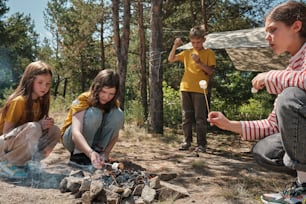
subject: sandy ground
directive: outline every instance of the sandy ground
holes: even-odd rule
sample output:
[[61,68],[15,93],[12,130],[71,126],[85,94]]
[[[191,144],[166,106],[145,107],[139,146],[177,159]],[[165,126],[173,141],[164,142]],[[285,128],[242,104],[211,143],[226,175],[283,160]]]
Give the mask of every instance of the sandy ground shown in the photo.
[[[163,203],[186,204],[192,203],[195,204],[223,204],[251,204],[261,203],[259,198],[262,193],[281,190],[289,183],[294,180],[294,177],[287,175],[268,171],[258,166],[253,160],[250,151],[253,143],[249,142],[241,141],[237,135],[229,135],[217,133],[209,133],[208,138],[208,146],[207,153],[201,153],[198,155],[193,155],[191,151],[183,152],[177,150],[178,146],[178,141],[182,139],[182,135],[176,134],[170,137],[158,136],[151,135],[137,130],[132,131],[128,128],[136,129],[132,127],[126,127],[120,139],[116,145],[111,155],[116,161],[128,162],[131,168],[142,168],[151,173],[176,173],[177,177],[168,182],[186,188],[190,195],[189,197],[179,199],[174,201],[170,199]],[[21,181],[13,181],[0,178],[0,204],[29,203],[34,204],[44,203],[51,204],[55,203],[68,204],[80,203],[80,200],[76,199],[69,193],[61,193],[58,188],[60,180],[68,175],[73,169],[67,165],[69,158],[69,154],[59,143],[49,157],[41,162],[41,172],[34,172],[31,178]]]

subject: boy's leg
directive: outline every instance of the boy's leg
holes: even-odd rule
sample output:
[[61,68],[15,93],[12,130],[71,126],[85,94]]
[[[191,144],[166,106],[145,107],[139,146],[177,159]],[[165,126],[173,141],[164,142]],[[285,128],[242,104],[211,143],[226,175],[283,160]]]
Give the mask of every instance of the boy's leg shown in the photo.
[[192,101],[191,94],[190,92],[181,92],[181,97],[182,115],[182,124],[183,132],[185,140],[185,144],[189,147],[187,149],[189,148],[192,142],[192,129],[194,114],[194,110]]
[[197,138],[197,142],[198,146],[201,146],[205,148],[207,144],[206,133],[207,135],[207,111],[205,97],[203,94],[197,93],[192,93],[192,98],[194,106],[195,112],[196,130]]

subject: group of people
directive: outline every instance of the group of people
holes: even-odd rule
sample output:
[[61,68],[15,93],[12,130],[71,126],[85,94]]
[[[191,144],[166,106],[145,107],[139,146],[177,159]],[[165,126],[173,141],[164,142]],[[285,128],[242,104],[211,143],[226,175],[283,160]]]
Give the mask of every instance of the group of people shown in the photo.
[[264,88],[271,94],[277,95],[273,110],[267,119],[252,121],[234,121],[227,118],[220,112],[212,111],[208,113],[205,102],[203,91],[199,85],[200,80],[204,80],[208,81],[214,70],[216,63],[214,54],[212,50],[204,48],[205,37],[204,32],[200,27],[195,27],[190,30],[189,37],[193,49],[185,50],[175,55],[176,48],[183,43],[180,38],[175,39],[174,44],[168,58],[168,62],[181,61],[184,65],[184,74],[180,85],[184,141],[179,150],[189,150],[192,142],[192,124],[195,120],[195,130],[197,137],[197,146],[194,151],[205,152],[207,143],[206,136],[206,122],[221,129],[230,131],[240,134],[243,140],[249,140],[258,141],[253,147],[252,152],[257,163],[269,169],[297,175],[297,180],[287,189],[280,193],[264,194],[260,197],[263,203],[302,203],[306,202],[306,4],[294,1],[288,1],[277,6],[270,11],[266,16],[265,21],[266,39],[275,54],[281,54],[287,51],[291,56],[287,69],[280,71],[273,70],[258,74],[252,81],[252,85],[255,90],[260,90]]
[[[265,88],[269,93],[277,95],[273,110],[267,119],[252,121],[234,121],[227,118],[220,112],[213,111],[207,112],[205,95],[209,89],[203,90],[199,85],[199,81],[204,80],[208,82],[214,71],[216,64],[215,54],[212,50],[202,47],[205,40],[205,32],[202,27],[194,27],[190,30],[189,38],[193,48],[176,54],[176,49],[183,43],[180,38],[176,38],[168,58],[169,62],[179,61],[184,63],[184,74],[180,85],[182,112],[182,126],[185,140],[178,150],[190,150],[192,142],[192,131],[193,121],[195,121],[197,143],[196,152],[206,152],[207,142],[206,136],[208,123],[213,126],[240,134],[243,140],[258,140],[252,150],[255,160],[260,164],[267,168],[278,171],[296,173],[297,179],[291,187],[282,192],[262,195],[261,200],[265,203],[301,203],[306,201],[306,76],[306,4],[294,1],[288,1],[277,6],[270,11],[265,19],[266,40],[276,54],[287,52],[292,56],[286,70],[273,70],[258,74],[252,81],[253,88],[260,90]],[[123,127],[124,115],[118,102],[120,81],[119,76],[115,71],[108,69],[100,71],[94,79],[89,90],[81,94],[72,103],[63,125],[61,129],[54,124],[54,119],[49,116],[50,96],[50,90],[52,79],[52,71],[49,65],[41,61],[29,63],[24,72],[17,88],[7,99],[0,111],[0,175],[11,178],[27,178],[27,163],[31,160],[39,161],[47,157],[60,140],[70,154],[70,163],[79,166],[85,166],[92,165],[97,168],[101,168],[105,162],[109,160],[109,155],[119,136],[119,130]]]
[[39,161],[47,157],[59,141],[62,141],[63,145],[71,154],[69,163],[81,167],[92,165],[97,168],[101,168],[104,162],[108,160],[110,152],[117,140],[119,135],[119,130],[123,127],[124,115],[120,108],[118,99],[120,82],[118,73],[112,70],[107,69],[100,71],[93,81],[89,90],[81,94],[72,104],[63,125],[61,129],[54,123],[54,119],[49,116],[50,98],[50,90],[52,79],[52,72],[51,68],[47,63],[40,61],[36,61],[31,63],[26,67],[18,86],[14,92],[9,96],[0,112],[0,175],[5,177],[19,179],[28,177],[28,161]]

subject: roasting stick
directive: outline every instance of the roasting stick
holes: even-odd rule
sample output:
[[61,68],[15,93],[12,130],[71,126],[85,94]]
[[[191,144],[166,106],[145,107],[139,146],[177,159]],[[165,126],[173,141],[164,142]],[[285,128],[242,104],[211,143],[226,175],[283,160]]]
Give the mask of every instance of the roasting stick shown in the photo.
[[205,91],[207,88],[207,82],[205,80],[201,80],[200,82],[199,80],[199,85],[203,90],[206,102],[206,105],[208,113],[210,112],[209,107],[207,96]]
[[94,168],[98,169],[102,169],[103,165],[105,166],[109,166],[113,169],[112,170],[118,171],[119,170],[123,170],[124,168],[124,164],[120,162],[121,163],[113,162],[115,163],[110,163],[104,162],[104,163],[100,165],[94,166]]

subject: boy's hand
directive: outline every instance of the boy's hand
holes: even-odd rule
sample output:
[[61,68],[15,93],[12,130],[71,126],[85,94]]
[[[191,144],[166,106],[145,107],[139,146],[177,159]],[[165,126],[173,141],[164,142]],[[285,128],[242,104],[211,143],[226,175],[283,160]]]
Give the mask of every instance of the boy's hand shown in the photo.
[[192,59],[198,64],[201,62],[200,59],[200,57],[196,54],[191,54]]
[[180,39],[182,38],[176,38],[174,42],[174,46],[177,47],[183,44],[182,40]]

